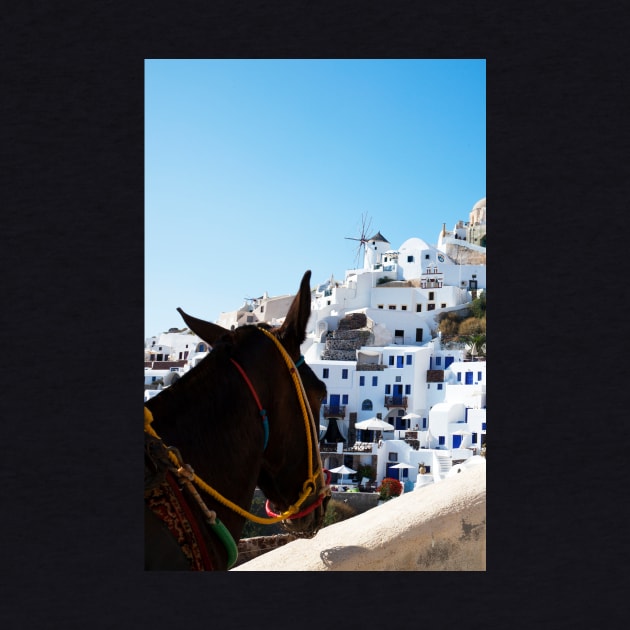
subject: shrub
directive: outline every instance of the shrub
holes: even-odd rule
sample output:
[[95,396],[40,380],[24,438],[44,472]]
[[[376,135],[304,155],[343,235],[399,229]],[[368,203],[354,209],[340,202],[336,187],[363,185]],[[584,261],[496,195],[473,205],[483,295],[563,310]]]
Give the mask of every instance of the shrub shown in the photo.
[[362,464],[357,467],[357,472],[356,477],[359,483],[361,482],[363,478],[368,478],[370,482],[374,481],[376,477],[376,472],[373,466],[366,464]]
[[438,329],[442,334],[442,338],[448,338],[456,336],[458,334],[459,326],[459,322],[451,318],[443,318],[439,324]]
[[484,318],[486,315],[486,296],[485,291],[480,297],[473,300],[470,307],[473,315],[478,318]]
[[399,496],[402,492],[403,488],[401,483],[397,479],[391,478],[384,478],[378,490],[381,500],[386,501],[392,498]]
[[469,336],[481,334],[486,334],[486,322],[485,318],[481,319],[475,317],[471,317],[466,319],[460,323],[458,333],[461,336]]
[[345,502],[334,499],[331,499],[328,504],[324,518],[322,527],[325,527],[352,517],[357,514],[356,510],[351,506]]

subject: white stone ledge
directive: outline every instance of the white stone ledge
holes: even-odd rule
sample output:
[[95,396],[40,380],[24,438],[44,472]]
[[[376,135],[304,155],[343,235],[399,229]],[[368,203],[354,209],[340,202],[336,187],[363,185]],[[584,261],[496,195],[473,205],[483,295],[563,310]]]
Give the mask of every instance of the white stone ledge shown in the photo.
[[312,539],[296,540],[232,569],[232,571],[486,571],[486,462],[481,462],[439,482],[402,495],[353,518],[324,528]]

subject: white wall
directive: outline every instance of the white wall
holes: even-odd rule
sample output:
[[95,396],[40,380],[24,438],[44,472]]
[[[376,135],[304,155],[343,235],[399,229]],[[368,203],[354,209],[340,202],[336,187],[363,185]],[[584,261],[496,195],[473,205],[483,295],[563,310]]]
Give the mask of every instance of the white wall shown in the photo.
[[402,495],[352,518],[322,529],[314,538],[296,540],[232,569],[232,571],[486,571],[486,464],[480,464],[442,481]]

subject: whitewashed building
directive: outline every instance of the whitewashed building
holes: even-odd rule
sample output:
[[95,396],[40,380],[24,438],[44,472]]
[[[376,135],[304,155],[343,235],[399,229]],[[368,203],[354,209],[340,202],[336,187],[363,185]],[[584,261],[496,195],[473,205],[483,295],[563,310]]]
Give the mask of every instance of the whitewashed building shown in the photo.
[[[302,350],[306,361],[327,387],[328,396],[322,405],[320,443],[324,467],[371,465],[376,469],[377,483],[387,476],[402,479],[407,490],[443,479],[454,464],[480,454],[486,433],[486,361],[467,361],[465,348],[444,346],[437,332],[439,314],[450,311],[463,311],[486,290],[486,198],[475,203],[466,222],[461,221],[449,232],[443,224],[435,247],[414,236],[395,249],[380,231],[362,241],[364,248],[363,268],[347,270],[342,282],[332,276],[312,289],[312,312]],[[264,296],[247,300],[238,310],[222,313],[216,323],[228,329],[261,322],[281,324],[294,296]],[[187,359],[187,369],[207,354],[207,349],[195,335],[163,335],[145,344],[145,354],[167,353],[171,359]],[[354,429],[357,422],[376,417],[383,419],[395,428],[382,434]],[[408,464],[409,468],[392,468],[398,464]]]

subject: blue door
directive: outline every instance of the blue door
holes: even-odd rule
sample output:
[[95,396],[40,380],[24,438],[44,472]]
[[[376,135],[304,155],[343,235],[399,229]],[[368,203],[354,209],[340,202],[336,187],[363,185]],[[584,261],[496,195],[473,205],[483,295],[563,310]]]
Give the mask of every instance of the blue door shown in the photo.
[[395,384],[393,387],[393,401],[394,405],[402,405],[402,385],[400,384]]
[[459,448],[463,438],[463,436],[459,435],[453,435],[453,448]]
[[446,358],[445,356],[445,364],[444,368],[447,369],[454,361],[454,357],[447,356]]
[[473,374],[471,371],[467,371],[465,377],[465,383],[468,384],[473,384]]
[[340,395],[336,394],[331,394],[329,403],[331,415],[339,415],[340,411]]

